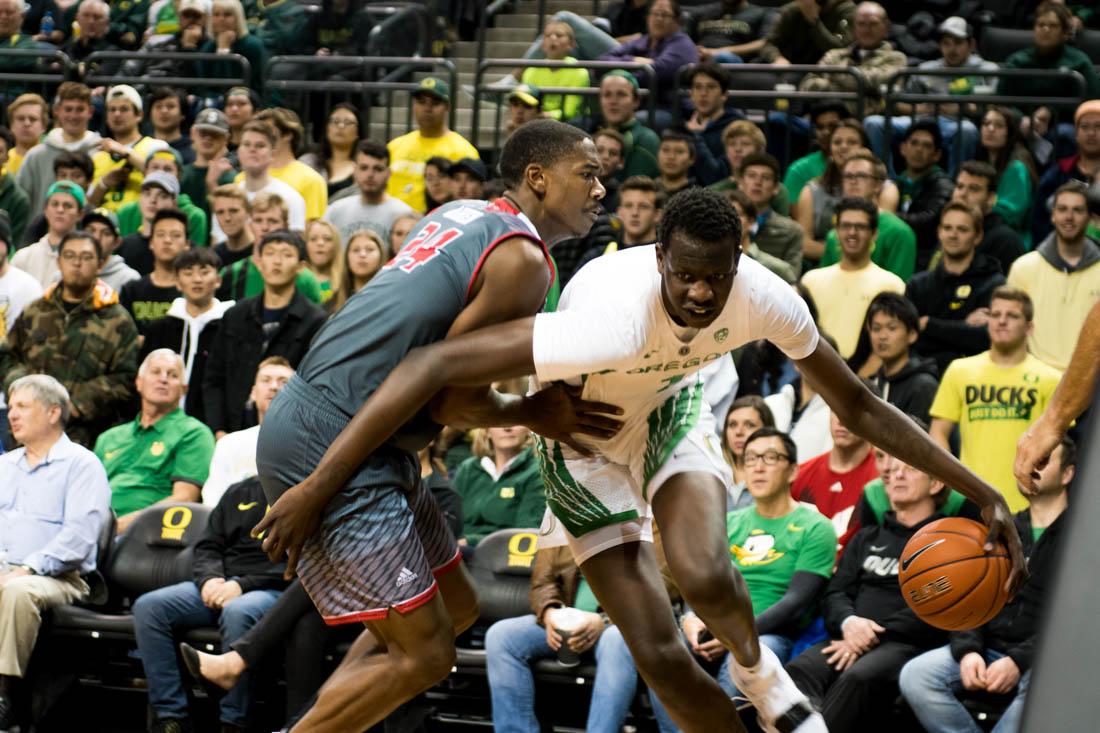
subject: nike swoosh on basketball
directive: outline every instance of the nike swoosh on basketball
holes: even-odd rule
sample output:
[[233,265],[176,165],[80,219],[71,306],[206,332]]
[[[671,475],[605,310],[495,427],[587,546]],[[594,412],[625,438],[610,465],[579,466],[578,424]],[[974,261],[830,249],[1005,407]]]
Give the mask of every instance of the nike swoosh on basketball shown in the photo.
[[246,511],[258,505],[258,502],[251,502],[249,503],[238,503],[238,511]]
[[902,572],[905,572],[915,559],[924,553],[941,544],[946,540],[940,539],[932,542],[916,551],[907,558],[902,558],[901,568]]

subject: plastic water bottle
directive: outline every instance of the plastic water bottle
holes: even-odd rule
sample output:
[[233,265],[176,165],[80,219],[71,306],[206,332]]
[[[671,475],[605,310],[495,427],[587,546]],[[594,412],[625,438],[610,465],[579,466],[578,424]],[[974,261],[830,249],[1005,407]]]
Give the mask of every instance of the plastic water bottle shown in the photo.
[[40,32],[42,35],[49,36],[55,31],[55,20],[52,11],[48,11],[43,15],[40,27]]

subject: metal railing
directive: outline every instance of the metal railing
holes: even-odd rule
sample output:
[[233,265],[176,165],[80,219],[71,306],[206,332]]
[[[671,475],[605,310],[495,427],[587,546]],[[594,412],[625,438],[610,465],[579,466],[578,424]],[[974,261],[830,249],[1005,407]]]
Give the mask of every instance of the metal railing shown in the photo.
[[[984,70],[974,69],[959,70],[951,69],[922,70],[915,68],[906,68],[894,73],[887,81],[883,97],[886,103],[883,113],[884,120],[885,150],[881,156],[892,171],[893,147],[893,127],[890,119],[897,116],[894,108],[899,103],[913,105],[931,104],[934,109],[928,116],[944,116],[954,119],[960,129],[964,120],[973,117],[980,117],[982,109],[995,105],[1034,107],[1045,105],[1062,107],[1079,105],[1087,96],[1087,84],[1079,72],[1069,70],[1009,69]],[[962,78],[968,77],[995,80],[1006,78],[1047,79],[1072,80],[1077,88],[1077,97],[1052,96],[1048,97],[1005,95],[997,94],[995,90],[956,95],[912,91],[897,87],[901,83],[917,77]],[[952,142],[955,147],[956,160],[962,161],[963,134],[956,133]],[[955,105],[954,114],[941,115],[941,105]],[[970,111],[966,107],[977,107]]]
[[493,0],[489,3],[484,0],[479,0],[479,11],[477,35],[476,39],[477,45],[477,61],[479,65],[486,60],[487,30],[492,21],[511,4],[514,0]]
[[[730,76],[730,89],[727,96],[735,108],[744,112],[751,118],[761,121],[778,118],[787,124],[782,124],[784,143],[781,147],[784,159],[779,162],[785,168],[792,156],[793,127],[789,118],[800,117],[801,113],[791,109],[801,102],[824,100],[845,102],[854,105],[856,117],[863,118],[869,93],[866,81],[855,68],[838,66],[792,65],[779,67],[768,64],[719,64]],[[849,77],[854,80],[856,91],[800,91],[792,82],[810,73]],[[675,99],[682,101],[689,96],[689,90],[682,85],[687,82],[689,65],[677,74]],[[673,111],[675,124],[681,122],[683,107],[682,103]]]
[[372,28],[368,36],[367,56],[398,56],[404,49],[393,46],[393,38],[407,40],[408,27],[404,24],[411,20],[415,23],[417,31],[410,56],[425,56],[429,55],[430,34],[430,16],[426,6],[416,2],[395,2],[397,3],[371,4],[367,6],[372,13],[379,12],[387,16],[383,21]]
[[122,84],[139,85],[164,85],[181,87],[190,91],[206,88],[227,89],[234,86],[250,86],[252,77],[252,69],[248,59],[238,54],[223,54],[208,52],[159,52],[152,54],[139,51],[101,51],[90,54],[83,62],[90,69],[106,61],[135,62],[168,61],[191,62],[227,62],[238,65],[241,74],[231,77],[161,76],[122,73],[102,74],[94,71],[84,76],[83,81],[90,86]]
[[[484,83],[486,70],[495,68],[567,68],[589,70],[590,84],[597,82],[592,71],[626,70],[637,76],[642,87],[639,91],[651,119],[657,108],[657,95],[646,88],[646,84],[655,82],[654,72],[649,64],[633,62],[609,61],[569,61],[521,58],[517,59],[492,59],[479,62],[475,75],[471,138],[472,145],[479,146],[481,105],[483,99],[495,97],[495,109],[496,121],[493,147],[498,147],[501,129],[502,102],[509,92]],[[591,85],[585,88],[563,87],[539,87],[544,98],[555,95],[585,97],[586,107],[590,115],[592,106],[589,100],[598,97],[598,86]]]
[[[268,70],[267,89],[303,95],[298,112],[307,125],[307,138],[313,139],[312,122],[319,118],[314,114],[314,104],[320,103],[322,111],[331,108],[334,96],[355,101],[365,121],[369,119],[371,107],[378,106],[376,99],[380,94],[384,99],[386,140],[393,137],[394,115],[393,92],[415,92],[417,84],[410,75],[418,71],[444,76],[451,86],[452,102],[449,121],[451,129],[455,129],[457,106],[453,102],[457,89],[457,71],[454,62],[448,59],[433,57],[354,57],[276,56],[271,58]],[[300,65],[307,68],[307,76],[325,76],[326,67],[330,75],[338,75],[347,78],[335,79],[277,79],[279,65]],[[405,132],[413,128],[411,93],[405,103]],[[361,135],[367,138],[367,131],[362,130]]]
[[[59,50],[35,49],[13,49],[0,49],[0,95],[9,97],[9,88],[14,87],[20,94],[24,91],[36,91],[47,99],[51,99],[53,95],[51,87],[73,78],[75,74],[75,65],[68,55]],[[11,65],[4,59],[19,60],[29,58],[34,60],[35,71],[3,71]]]

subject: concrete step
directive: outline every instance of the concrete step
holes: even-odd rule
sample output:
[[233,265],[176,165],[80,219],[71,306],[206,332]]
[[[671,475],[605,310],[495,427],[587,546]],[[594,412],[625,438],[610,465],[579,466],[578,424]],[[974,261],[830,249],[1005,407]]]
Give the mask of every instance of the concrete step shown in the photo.
[[[508,42],[497,41],[486,44],[486,58],[520,58],[529,46],[531,40],[522,41]],[[453,58],[477,58],[477,42],[458,42],[453,45]]]
[[511,42],[524,41],[530,44],[537,35],[534,24],[526,28],[514,27],[496,27],[487,29],[486,34],[486,39],[488,43],[499,42]]
[[[546,14],[549,16],[561,11],[569,11],[587,17],[593,15],[593,0],[546,0]],[[516,4],[516,13],[538,14],[538,3],[534,0],[519,0]]]
[[498,15],[494,22],[496,28],[519,28],[523,29],[530,28],[532,29],[537,28],[538,18],[537,13],[512,13],[510,14]]

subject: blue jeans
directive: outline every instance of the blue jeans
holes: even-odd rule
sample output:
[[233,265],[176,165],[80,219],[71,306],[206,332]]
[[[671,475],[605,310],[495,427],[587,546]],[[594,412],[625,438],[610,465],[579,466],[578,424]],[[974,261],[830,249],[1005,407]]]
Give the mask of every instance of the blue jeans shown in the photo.
[[[149,701],[158,719],[188,718],[188,704],[177,661],[175,634],[189,629],[218,625],[224,648],[228,649],[230,644],[254,626],[279,597],[281,591],[269,590],[250,591],[231,601],[221,611],[205,607],[194,582],[187,581],[143,594],[133,605],[134,624],[139,653],[147,676]],[[243,727],[247,723],[251,692],[247,671],[238,683],[220,702],[220,718],[222,722]]]
[[[961,158],[957,153],[956,135],[960,129],[957,118],[940,115],[937,119],[943,141],[945,158],[941,160],[942,167],[953,179],[960,161],[970,160],[974,157],[979,138],[978,130],[972,121],[963,119],[961,129]],[[885,129],[885,117],[880,115],[873,115],[865,118],[863,124],[871,144],[872,151],[884,161],[890,156],[890,172],[893,176],[895,169],[905,166],[894,162],[892,156],[887,155],[887,145],[893,146],[893,141],[901,139],[912,123],[913,118],[909,116],[899,116],[891,117],[891,134],[887,137]]]
[[[948,645],[925,653],[909,661],[902,669],[899,682],[902,693],[919,720],[928,733],[981,733],[981,729],[955,695],[962,690],[959,664],[952,655]],[[994,728],[992,733],[1014,733],[1019,730],[1025,697],[1031,676],[1029,671],[1022,674],[1013,699]],[[987,664],[1002,658],[1004,654],[988,649],[984,655]]]
[[[488,678],[490,686],[494,730],[498,733],[537,733],[541,730],[534,711],[534,679],[530,664],[538,660],[556,657],[556,653],[547,645],[545,628],[537,624],[534,614],[495,622],[488,631],[485,640]],[[622,727],[636,692],[638,676],[634,662],[617,626],[607,626],[595,646],[596,674],[586,728],[589,733],[619,733]]]
[[[787,663],[796,640],[783,636],[772,634],[766,634],[759,637],[760,643],[765,645],[772,650],[783,664]],[[651,689],[649,695],[655,717],[660,733],[679,733],[680,729],[676,725]],[[731,697],[739,697],[740,693],[733,684],[729,668],[733,661],[732,655],[727,653],[717,673],[717,681],[722,690]]]

